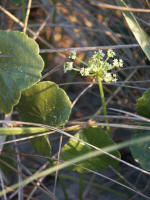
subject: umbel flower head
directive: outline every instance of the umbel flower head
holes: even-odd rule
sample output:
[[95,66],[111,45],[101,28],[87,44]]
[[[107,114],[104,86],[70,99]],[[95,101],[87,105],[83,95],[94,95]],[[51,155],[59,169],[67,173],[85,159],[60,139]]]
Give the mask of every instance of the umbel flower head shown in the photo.
[[73,62],[66,62],[64,66],[64,70],[65,74],[67,71],[71,71],[73,68]]
[[[73,62],[66,62],[64,66],[64,72],[66,72],[69,70],[74,70],[80,72],[81,75],[84,76],[92,76],[97,78],[98,76],[102,81],[109,82],[107,83],[117,81],[117,79],[116,74],[112,74],[110,71],[115,68],[123,67],[123,63],[122,59],[113,58],[115,57],[115,53],[113,50],[109,49],[107,52],[107,54],[105,55],[102,50],[96,51],[94,53],[90,60],[86,63],[81,60],[77,57],[76,56],[76,52],[74,51],[70,53],[69,58],[73,60],[76,59],[80,61],[81,63],[85,65],[85,66],[81,68],[77,68],[73,67]],[[110,59],[113,62],[109,62]]]

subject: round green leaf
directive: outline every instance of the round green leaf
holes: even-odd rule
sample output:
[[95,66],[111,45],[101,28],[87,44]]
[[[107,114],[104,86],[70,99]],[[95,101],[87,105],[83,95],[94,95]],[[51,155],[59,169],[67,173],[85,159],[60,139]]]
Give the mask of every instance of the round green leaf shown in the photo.
[[21,94],[22,91],[30,87],[34,84],[40,80],[41,74],[42,69],[43,71],[44,63],[39,53],[39,47],[37,43],[32,39],[23,33],[16,31],[7,32],[1,30],[0,33],[0,86],[1,84],[0,91],[0,112],[4,112],[7,113],[11,112],[14,105],[16,105],[19,101]]
[[142,97],[140,97],[137,101],[136,105],[136,109],[139,115],[141,115],[145,117],[150,118],[150,88],[148,89],[143,93]]
[[70,115],[71,109],[71,103],[68,96],[66,94],[64,90],[58,87],[58,85],[53,82],[47,81],[43,82],[40,82],[37,84],[28,89],[23,92],[19,103],[18,106],[19,116],[20,116],[22,120],[27,121],[45,124],[57,127],[64,125],[68,120]]
[[50,156],[51,152],[51,145],[49,140],[49,136],[47,135],[41,137],[40,138],[38,137],[36,137],[32,139],[30,139],[31,144],[35,151],[39,154],[43,156],[47,156],[46,157]]
[[[139,163],[143,169],[148,170],[150,170],[150,142],[147,142],[143,143],[137,143],[137,144],[130,147],[131,153],[132,151],[132,156],[134,157],[135,161]],[[148,136],[150,135],[150,131],[138,130],[139,131],[135,131],[132,135],[132,139],[136,139],[140,137]]]
[[[104,130],[101,129],[97,127],[96,128],[88,127],[84,129],[83,129],[82,133],[77,133],[75,136],[80,139],[89,143],[97,147],[102,148],[109,146],[114,144],[114,143],[111,138],[111,136],[105,133]],[[84,154],[90,153],[90,152],[96,150],[91,147],[86,145],[87,144],[82,144],[82,143],[72,138],[70,138],[69,142],[64,146],[61,155],[61,159],[66,161],[72,159],[73,159]],[[78,163],[79,166],[87,168],[93,170],[101,170],[106,168],[110,166],[110,165],[115,166],[118,170],[119,168],[119,162],[106,155],[102,155],[97,157],[96,157],[86,160],[82,162]],[[75,166],[71,166],[70,169],[74,170],[80,173],[86,172],[85,171],[85,170],[79,167]],[[110,153],[114,155],[120,158],[120,155],[118,151],[114,151]]]
[[[69,99],[64,90],[59,88],[57,84],[54,83],[49,81],[45,81],[47,82],[41,82],[24,91],[22,94],[20,101],[17,107],[18,107],[19,115],[23,121],[25,121],[39,123],[45,124],[53,126],[58,127],[65,124],[68,121],[71,110],[71,103]],[[42,137],[38,138],[31,139],[31,143],[36,152],[43,156],[49,156],[51,152],[51,147],[48,136],[47,135]]]

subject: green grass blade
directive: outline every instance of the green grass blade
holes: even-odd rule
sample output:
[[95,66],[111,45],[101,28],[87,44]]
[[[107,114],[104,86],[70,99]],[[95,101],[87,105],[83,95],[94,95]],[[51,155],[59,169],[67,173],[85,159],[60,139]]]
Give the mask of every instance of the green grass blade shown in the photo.
[[[128,11],[122,11],[124,17],[129,27],[136,39],[139,44],[149,60],[150,60],[150,38],[148,34],[142,29],[135,17],[133,13]],[[116,0],[116,3],[120,6],[128,7],[126,3],[122,0]]]
[[19,128],[21,127],[17,127],[13,128],[0,128],[0,136],[5,135],[5,136],[8,135],[16,135],[29,134],[27,135],[42,133],[47,132],[51,131],[50,130],[46,128],[32,127],[27,127]]

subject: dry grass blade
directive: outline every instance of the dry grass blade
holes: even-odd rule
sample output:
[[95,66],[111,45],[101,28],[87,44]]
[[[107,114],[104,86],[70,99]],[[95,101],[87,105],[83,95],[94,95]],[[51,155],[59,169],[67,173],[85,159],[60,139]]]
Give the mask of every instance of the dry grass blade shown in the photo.
[[134,192],[139,195],[145,198],[146,199],[150,199],[150,197],[149,197],[146,195],[145,195],[139,191],[138,191],[135,189],[126,185],[119,182],[111,178],[109,178],[109,177],[102,174],[98,172],[88,169],[87,168],[81,167],[83,169],[87,170],[88,172],[92,172],[93,174],[104,178],[105,179],[106,179],[114,183],[116,183],[116,184],[121,186],[133,192]]
[[[99,151],[106,155],[107,155],[112,158],[128,166],[146,174],[150,175],[150,173],[148,171],[141,169],[140,168],[133,165],[127,162],[116,157],[104,150],[82,140],[60,129],[58,129],[54,127],[46,125],[36,123],[22,122],[15,121],[11,121],[12,123],[21,124],[31,125],[35,126],[48,128],[48,129],[62,133],[64,135],[74,139]],[[114,124],[108,123],[110,124],[102,123],[97,123],[98,126],[107,127],[107,126],[111,127],[115,127],[131,129],[148,130],[150,130],[150,127],[144,126],[129,125],[121,124]],[[23,138],[14,141],[10,141],[3,143],[6,144],[11,143],[16,141],[26,140],[30,138],[32,137],[30,136],[29,137]],[[31,136],[34,137],[38,137],[49,134],[47,133],[43,133],[35,136]],[[6,121],[0,120],[0,123],[9,123]],[[87,123],[83,123],[86,125],[87,127]],[[130,143],[130,142],[131,141],[127,142]],[[142,139],[141,140],[142,142]]]
[[132,48],[136,48],[140,46],[137,44],[130,44],[128,45],[119,45],[103,46],[87,47],[81,47],[67,48],[51,49],[41,49],[40,52],[41,54],[46,53],[52,53],[65,52],[69,52],[74,50],[77,51],[92,51],[101,50],[116,49],[121,49]]
[[30,13],[31,6],[32,4],[32,0],[28,0],[28,4],[27,9],[25,21],[23,31],[25,34],[27,30],[28,21]]
[[[21,161],[19,153],[18,155],[19,152],[16,141],[14,144],[15,146],[15,151],[17,155],[17,163],[18,177],[18,183],[20,184],[20,181],[21,183],[23,179],[22,178],[22,174]],[[23,200],[24,199],[23,190],[23,186],[22,185],[19,185],[18,191],[18,200]],[[16,137],[14,136],[13,135],[13,139],[16,140]]]
[[35,40],[37,39],[39,35],[42,30],[43,28],[44,30],[44,28],[51,17],[52,15],[52,13],[50,13],[46,18],[39,28],[38,30],[33,37],[34,41]]
[[77,102],[81,96],[85,94],[87,90],[91,88],[94,84],[94,82],[89,85],[81,92],[80,93],[73,102],[71,106],[73,109],[74,106]]
[[[0,172],[0,181],[2,190],[5,190],[5,185],[3,179],[3,174],[1,170]],[[4,200],[7,200],[7,195],[5,193],[3,196]]]
[[[63,135],[60,136],[59,147],[57,156],[57,160],[56,167],[57,169],[57,165],[59,165],[60,161],[60,156],[62,147]],[[53,192],[55,196],[56,193],[56,189],[58,177],[59,170],[56,169],[55,178],[54,185],[54,187]]]
[[96,2],[95,0],[91,0],[91,2],[92,4],[97,6],[103,8],[111,9],[112,11],[112,9],[122,11],[138,12],[149,13],[150,13],[150,9],[145,9],[137,8],[133,8],[127,7],[129,8],[121,6],[111,5],[109,4]]
[[[150,199],[148,189],[150,184],[149,179],[150,172],[142,169],[135,161],[126,146],[134,144],[134,140],[127,143],[119,143],[115,148],[126,147],[121,150],[122,159],[115,158],[109,153],[111,149],[100,149],[74,137],[73,134],[88,126],[96,126],[111,127],[111,132],[115,142],[121,141],[118,135],[115,137],[115,131],[119,129],[121,134],[127,129],[132,135],[132,130],[150,130],[149,124],[150,120],[135,114],[136,110],[136,101],[150,85],[149,77],[150,73],[149,62],[143,53],[140,47],[131,31],[135,31],[133,27],[130,31],[121,14],[122,12],[134,19],[139,29],[142,25],[144,31],[149,34],[149,18],[150,8],[148,0],[142,1],[127,1],[129,8],[124,4],[116,6],[118,0],[114,0],[110,2],[93,0],[82,1],[78,0],[55,1],[43,0],[32,0],[24,1],[24,5],[21,3],[15,4],[14,1],[7,1],[5,0],[0,3],[0,29],[9,30],[23,30],[29,34],[40,46],[40,53],[46,63],[42,75],[41,81],[53,81],[63,88],[73,102],[71,120],[68,122],[67,127],[57,128],[40,124],[15,121],[19,116],[15,108],[12,114],[12,121],[1,120],[0,124],[5,124],[6,128],[9,123],[16,128],[18,136],[10,138],[6,141],[1,141],[0,145],[16,146],[16,152],[2,152],[1,156],[10,157],[14,157],[18,160],[16,170],[6,162],[0,160],[0,162],[11,168],[16,178],[19,177],[18,185],[24,183],[22,192],[19,187],[8,195],[10,199],[15,199],[18,194],[18,199],[26,198],[27,200],[36,199],[43,199],[45,194],[50,199],[56,199],[61,200],[65,195],[61,193],[59,181],[60,171],[62,164],[62,169],[67,166],[66,162],[60,160],[60,153],[65,142],[70,138],[89,146],[89,148],[96,149],[100,154],[104,154],[120,162],[121,169],[119,173],[113,169],[106,169],[106,173],[93,171],[86,168],[84,169],[92,174],[94,181],[90,176],[86,177],[86,182],[83,181],[87,186],[83,192],[83,198],[90,198],[90,200],[101,199],[136,199],[140,198],[145,199]],[[69,61],[67,54],[73,50],[77,52],[80,59],[87,62],[92,55],[94,51],[103,50],[114,49],[118,60],[120,57],[124,62],[125,67],[110,72],[117,73],[117,83],[103,83],[108,114],[106,115],[99,115],[102,110],[98,94],[98,83],[89,77],[81,77],[74,73],[64,73],[63,69],[64,61]],[[49,135],[52,148],[52,160],[56,166],[51,177],[45,178],[49,174],[48,170],[49,162],[45,163],[45,159],[51,158],[37,155],[33,150],[29,143],[31,139]],[[45,127],[48,131],[41,134],[27,135],[20,136],[18,131],[23,127],[25,132],[25,126],[36,126],[31,128]],[[68,199],[72,200],[72,195],[78,200],[78,192],[75,188],[79,182],[72,179],[72,183],[68,180],[64,179],[67,192],[69,196]],[[1,175],[0,180],[3,191],[7,189],[4,185],[8,185],[5,179]],[[0,60],[13,57],[0,51]],[[106,186],[108,190],[102,187],[96,191],[94,184],[96,181],[101,186]],[[75,65],[79,69],[83,67],[82,64],[75,61]],[[142,43],[144,38],[141,33],[136,31]],[[123,192],[122,187],[130,192],[124,192],[124,197],[118,194]],[[149,138],[142,139],[135,142],[149,141]],[[107,116],[110,123],[103,123]],[[115,193],[111,189],[118,191],[117,197],[114,197]],[[33,175],[29,169],[29,166],[35,171]],[[4,194],[3,199],[7,200],[8,196]],[[76,165],[73,160],[69,165]],[[68,173],[68,169],[65,169],[63,174]],[[145,42],[150,39],[146,35]],[[23,22],[25,15],[26,10],[26,18],[24,24]],[[12,184],[12,180],[9,176],[10,184]],[[25,185],[31,181],[32,185]],[[129,14],[134,13],[134,17]],[[46,175],[42,172],[46,170]],[[54,188],[54,194],[51,192]],[[119,180],[123,179],[124,183]],[[1,128],[1,135],[3,131]],[[29,177],[28,179],[25,174]]]
[[[68,161],[64,163],[59,165],[58,167],[57,165],[58,169],[62,169],[76,163],[84,160],[89,158],[97,156],[101,154],[99,151],[94,151],[96,152],[92,152],[85,155],[83,155],[79,157]],[[35,175],[34,175],[27,179],[22,182],[22,184],[26,185],[27,184],[36,179],[48,174],[52,173],[56,171],[56,167],[52,167],[50,168]],[[115,183],[120,185],[121,186],[125,187],[130,190],[135,192],[134,188],[133,190],[132,188],[131,188],[121,183],[118,183],[118,181],[116,181],[106,176],[94,171],[90,170],[88,170],[107,179],[110,180]],[[3,195],[3,193],[9,192],[17,188],[18,186],[18,184],[14,184],[16,185],[11,186],[11,188],[8,188],[8,189],[1,192],[0,191],[0,195]],[[146,196],[144,197],[146,198],[150,198],[150,197],[147,197],[147,196],[137,192],[138,191],[135,191],[140,195]],[[114,150],[114,148],[110,148],[109,146],[109,150]],[[136,142],[139,142],[139,139],[136,139]],[[132,144],[134,143],[128,142],[128,143]],[[146,142],[147,138],[147,136],[145,139]],[[123,146],[123,145],[121,146],[122,148]],[[123,144],[125,145],[126,143]],[[135,141],[134,142],[135,144]]]
[[[8,16],[14,21],[18,24],[23,28],[24,28],[25,24],[22,22],[8,11],[0,5],[0,10],[6,14]],[[51,45],[44,40],[44,39],[39,36],[38,35],[38,39],[44,44],[48,47],[51,48]],[[27,30],[33,35],[35,35],[35,32],[34,32],[30,29],[27,27]]]
[[[32,180],[32,184],[37,187],[39,188],[37,189],[39,189],[44,193],[50,198],[53,200],[57,200],[56,199],[55,197],[52,193],[48,192],[40,186],[40,182],[39,185],[37,180],[37,183],[33,181]],[[0,162],[3,163],[3,164],[11,169],[12,169],[12,171],[16,172],[18,174],[21,172],[18,172],[15,168],[10,165],[5,161],[0,158]],[[26,177],[26,175],[22,174],[23,177]]]

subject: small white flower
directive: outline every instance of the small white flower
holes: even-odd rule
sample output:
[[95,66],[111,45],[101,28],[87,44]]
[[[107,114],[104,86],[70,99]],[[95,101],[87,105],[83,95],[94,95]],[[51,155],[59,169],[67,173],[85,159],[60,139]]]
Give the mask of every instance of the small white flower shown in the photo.
[[105,66],[105,70],[109,71],[107,70],[111,70],[115,67],[113,65],[107,62],[106,61],[104,68]]
[[83,68],[85,67],[81,68],[80,73],[82,76],[89,76],[90,72],[90,68]]
[[113,62],[114,67],[123,67],[123,60],[122,59],[118,60],[119,59],[114,59]]
[[112,82],[113,77],[112,77],[111,73],[106,73],[105,78],[104,76],[104,81],[110,83],[108,82]]
[[89,72],[93,73],[98,72],[98,66],[94,63],[90,62],[92,63],[89,62],[88,65],[89,65],[88,70],[89,68]]
[[114,82],[118,81],[117,80],[117,75],[116,74],[112,74],[113,79],[111,80]]
[[95,73],[96,72],[98,72],[98,68],[97,65],[93,65],[93,66],[91,71]]
[[105,55],[102,50],[98,50],[100,51],[95,51],[93,57],[92,55],[92,59],[96,61],[97,60],[102,60],[103,59]]
[[119,66],[122,67],[123,67],[123,60],[121,59],[119,59]]
[[75,52],[74,50],[70,52],[69,57],[70,59],[75,60],[76,58],[76,50]]
[[104,65],[104,61],[101,60],[100,63],[101,66]]
[[110,58],[114,58],[115,54],[116,55],[114,51],[111,49],[110,48],[107,52],[107,56]]
[[102,59],[105,55],[102,50],[98,50],[97,54],[98,54]]
[[115,67],[119,67],[120,65],[119,61],[117,60],[119,59],[114,59],[113,62],[113,66]]
[[66,62],[64,66],[64,73],[66,73],[68,71],[73,69],[73,62]]

